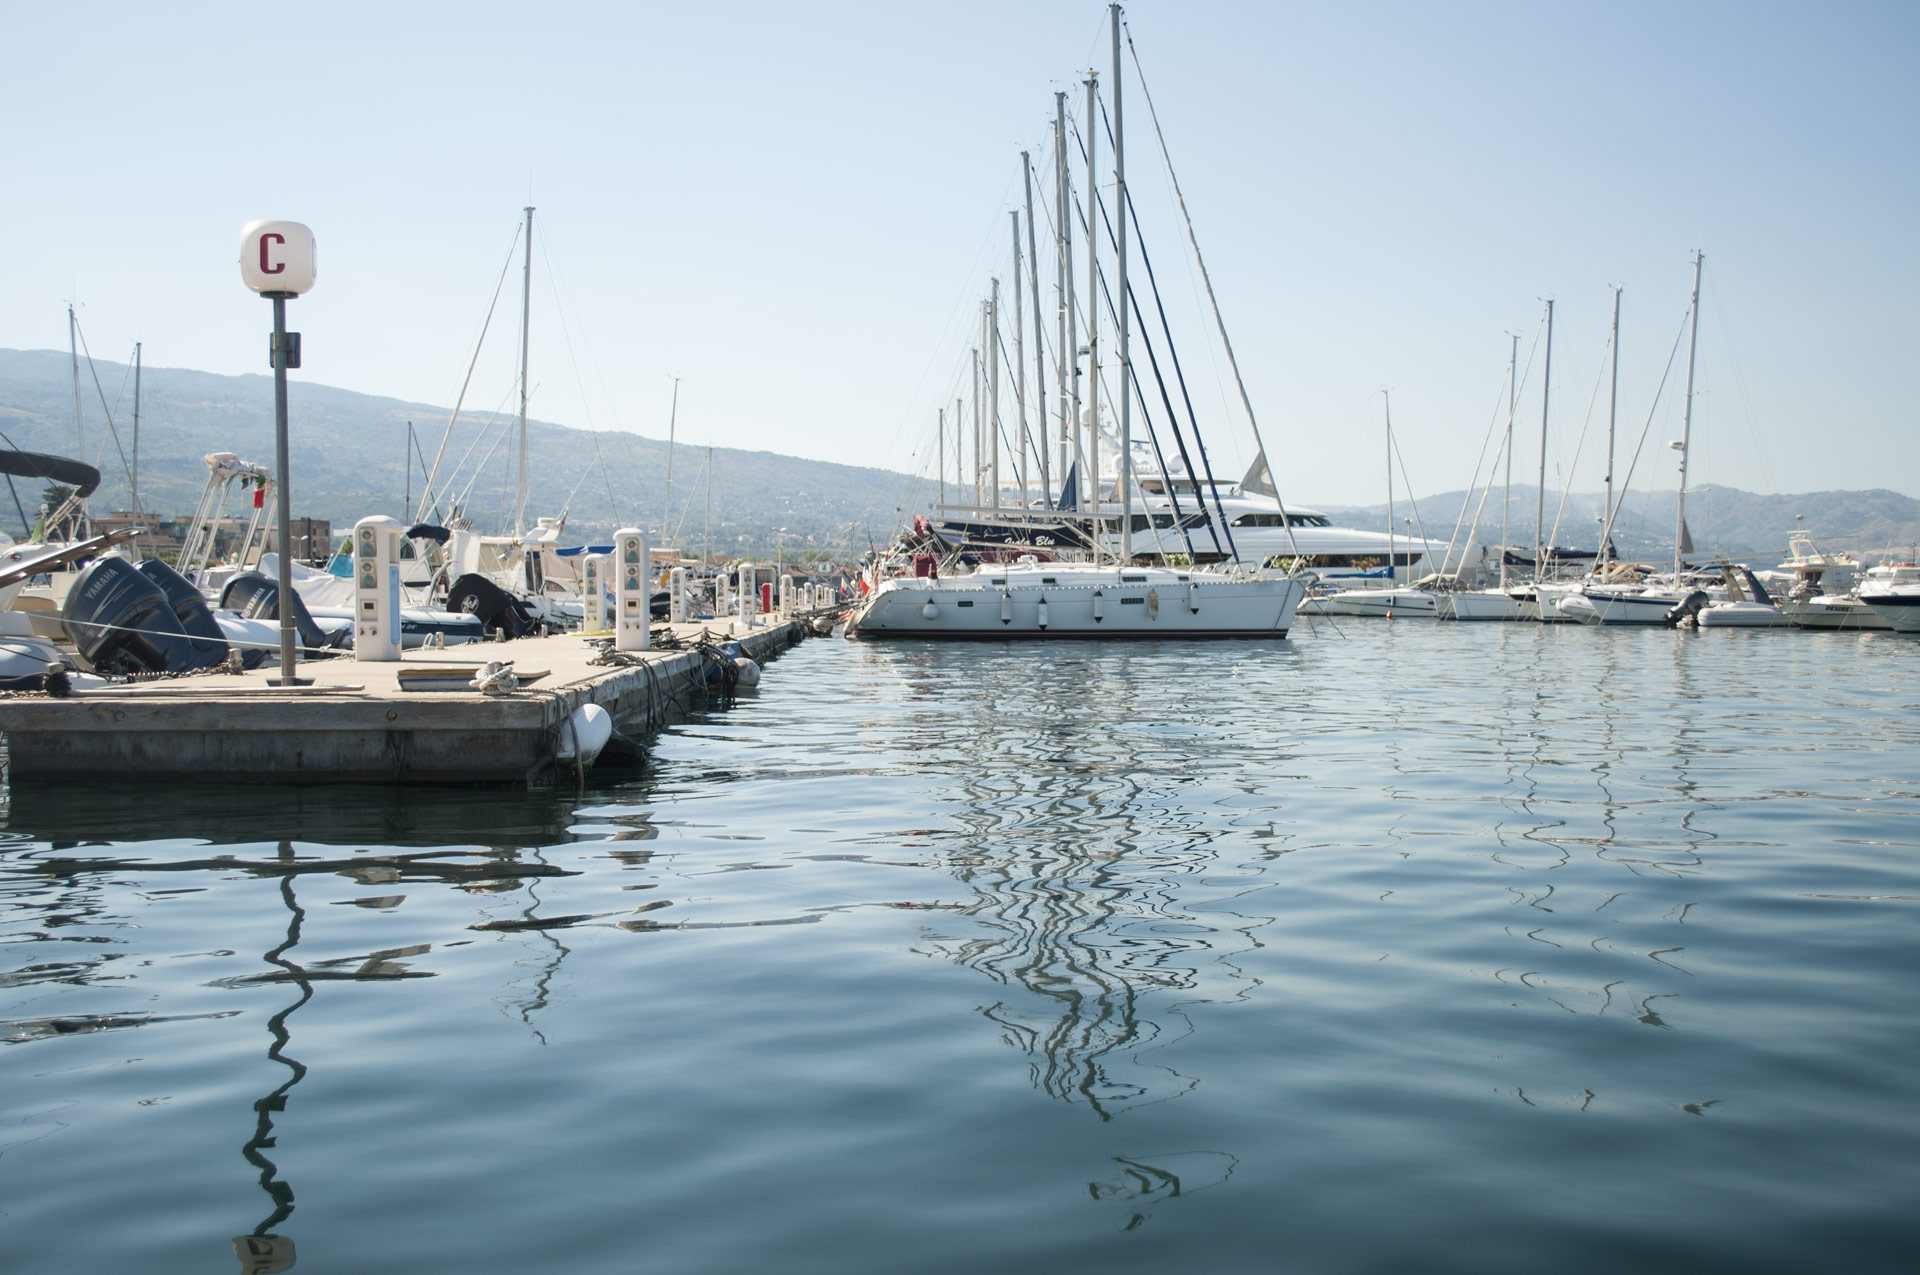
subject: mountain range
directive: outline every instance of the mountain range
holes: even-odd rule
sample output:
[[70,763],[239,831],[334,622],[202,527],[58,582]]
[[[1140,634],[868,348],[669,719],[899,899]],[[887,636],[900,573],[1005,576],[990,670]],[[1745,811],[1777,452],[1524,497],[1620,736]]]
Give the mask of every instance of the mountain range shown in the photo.
[[[1920,500],[1882,489],[1771,495],[1711,485],[1688,489],[1686,511],[1694,559],[1721,556],[1743,561],[1784,555],[1789,535],[1800,529],[1822,550],[1846,550],[1872,559],[1888,553],[1911,558],[1920,539]],[[1413,510],[1399,501],[1393,513],[1396,534],[1417,533],[1422,525],[1429,539],[1446,542],[1453,538],[1457,520],[1464,529],[1478,516],[1478,539],[1487,544],[1500,543],[1502,492],[1455,491],[1420,497]],[[1669,490],[1624,495],[1612,535],[1617,555],[1660,562],[1671,556],[1676,530],[1677,493]],[[1599,540],[1605,504],[1603,493],[1571,493],[1564,498],[1551,490],[1545,494],[1542,541],[1566,548],[1592,550]],[[1541,507],[1536,486],[1513,487],[1506,541],[1529,552],[1535,540],[1536,512]],[[1337,524],[1387,531],[1385,503],[1373,506],[1317,506]]]
[[[886,546],[900,522],[933,503],[933,483],[897,472],[721,447],[700,446],[674,447],[672,509],[666,510],[667,443],[624,431],[591,431],[529,420],[529,518],[566,512],[571,542],[601,537],[622,525],[641,525],[692,555],[708,542],[716,555],[855,557],[870,545]],[[293,514],[332,520],[336,534],[369,513],[408,518],[445,431],[450,409],[289,379]],[[142,504],[151,514],[187,514],[197,505],[206,477],[203,455],[222,450],[271,466],[274,454],[272,377],[149,367],[142,370],[139,463]],[[1883,489],[1768,495],[1709,485],[1688,492],[1688,523],[1697,556],[1763,557],[1784,552],[1787,534],[1801,527],[1821,548],[1910,555],[1920,538],[1920,501]],[[75,455],[73,368],[67,352],[0,350],[0,445]],[[477,528],[492,532],[512,519],[512,419],[475,414],[463,417],[448,440],[449,487]],[[82,367],[81,402],[88,456],[104,473],[96,513],[129,504],[125,453],[131,460],[131,380],[124,365],[102,362]],[[1500,540],[1500,491],[1439,493],[1394,508],[1395,529],[1445,541],[1479,512],[1478,537],[1488,544]],[[1670,491],[1627,494],[1615,523],[1614,546],[1623,555],[1661,559],[1672,552],[1676,494]],[[1544,538],[1572,548],[1593,548],[1604,503],[1599,493],[1546,494]],[[1507,539],[1525,547],[1534,543],[1536,488],[1513,488]],[[1338,524],[1385,530],[1385,504],[1318,507]],[[41,495],[34,485],[16,480],[15,492],[30,519]],[[0,490],[0,529],[20,521],[9,495]],[[1292,491],[1306,486],[1305,477],[1282,477]],[[114,406],[112,431],[102,400]]]
[[[852,555],[889,539],[904,507],[910,517],[923,484],[896,472],[722,447],[711,448],[711,519],[707,515],[709,448],[681,443],[673,449],[672,509],[667,505],[667,442],[622,431],[587,431],[529,419],[527,522],[566,511],[569,542],[604,537],[622,525],[639,525],[693,555],[709,542],[715,555]],[[365,515],[386,514],[411,522],[408,495],[417,502],[447,426],[450,409],[330,387],[289,378],[289,440],[293,515],[331,519],[336,536]],[[151,514],[184,515],[196,508],[208,477],[203,455],[223,451],[272,467],[275,453],[272,375],[230,375],[148,366],[140,377],[139,483],[142,507]],[[66,351],[0,351],[0,446],[75,456],[73,365]],[[515,419],[481,413],[463,416],[447,443],[444,488],[454,492],[474,526],[491,534],[513,520]],[[124,509],[130,504],[127,460],[132,458],[132,379],[121,363],[81,363],[81,396],[87,459],[104,474],[93,510]],[[30,519],[40,498],[39,485],[15,479],[16,492]],[[0,487],[0,527],[18,534],[12,497]],[[111,431],[103,401],[114,408]]]

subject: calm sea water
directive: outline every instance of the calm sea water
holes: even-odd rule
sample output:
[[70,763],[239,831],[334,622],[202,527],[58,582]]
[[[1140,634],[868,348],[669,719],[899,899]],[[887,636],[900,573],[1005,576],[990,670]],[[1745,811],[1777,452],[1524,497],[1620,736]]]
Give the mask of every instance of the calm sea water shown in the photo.
[[1326,621],[1282,644],[957,646],[810,641],[775,663],[757,696],[706,710],[662,735],[645,774],[578,793],[17,786],[0,837],[0,1263],[7,1272],[269,1270],[291,1252],[298,1272],[1887,1271],[1913,1269],[1920,1230],[1920,642],[1891,635],[1644,631]]

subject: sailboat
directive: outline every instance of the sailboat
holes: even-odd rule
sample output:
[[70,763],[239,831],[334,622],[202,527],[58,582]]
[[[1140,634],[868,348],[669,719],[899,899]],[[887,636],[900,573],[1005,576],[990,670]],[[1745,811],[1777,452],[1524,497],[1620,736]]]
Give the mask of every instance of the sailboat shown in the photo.
[[[1118,329],[1117,545],[1105,541],[1110,522],[1099,457],[1100,418],[1099,307],[1102,279],[1095,229],[1097,76],[1089,72],[1087,90],[1088,279],[1087,335],[1088,411],[1080,416],[1076,390],[1070,419],[1083,425],[1087,441],[1086,498],[1077,518],[1095,561],[1079,563],[1042,562],[1035,553],[960,575],[941,577],[933,554],[916,555],[911,576],[869,576],[861,581],[868,594],[847,620],[847,636],[973,639],[1065,637],[1088,638],[1284,638],[1307,587],[1306,578],[1242,566],[1226,571],[1195,566],[1144,566],[1135,562],[1134,505],[1139,496],[1130,426],[1136,384],[1130,350],[1127,232],[1130,207],[1126,186],[1121,67],[1121,7],[1111,6],[1113,176],[1116,216],[1114,305]],[[1064,173],[1063,131],[1057,94],[1056,137]],[[997,444],[992,465],[994,500],[999,501]],[[1062,253],[1061,278],[1072,275]],[[1265,473],[1264,447],[1258,464]]]
[[[1685,500],[1696,362],[1700,291],[1704,253],[1696,252],[1690,320],[1691,327],[1682,438],[1671,445],[1679,454],[1679,489],[1674,552],[1671,575],[1665,582],[1647,585],[1606,583],[1606,577],[1586,583],[1565,600],[1561,610],[1582,623],[1610,625],[1670,625],[1678,619],[1676,612],[1694,591],[1684,580],[1684,556],[1694,550],[1685,517]],[[1606,537],[1610,537],[1616,510],[1610,511]]]

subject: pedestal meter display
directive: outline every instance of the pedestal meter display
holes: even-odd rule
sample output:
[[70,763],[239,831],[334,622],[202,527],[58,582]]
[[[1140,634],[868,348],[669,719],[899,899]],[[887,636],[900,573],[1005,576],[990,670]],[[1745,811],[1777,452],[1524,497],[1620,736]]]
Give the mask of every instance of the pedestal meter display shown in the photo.
[[401,659],[399,550],[403,529],[399,521],[387,516],[370,516],[356,523],[353,535],[354,622],[354,656],[357,661],[389,662]]
[[621,528],[615,535],[616,587],[615,648],[624,651],[642,651],[649,649],[651,574],[649,545],[644,533],[637,528]]

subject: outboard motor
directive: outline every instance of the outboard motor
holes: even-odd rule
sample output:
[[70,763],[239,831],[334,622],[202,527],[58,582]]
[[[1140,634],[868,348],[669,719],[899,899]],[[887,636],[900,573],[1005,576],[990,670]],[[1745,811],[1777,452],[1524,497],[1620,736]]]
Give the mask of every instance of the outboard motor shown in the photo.
[[118,557],[96,559],[74,582],[62,615],[80,658],[102,674],[179,673],[214,667],[226,658],[226,643],[221,639],[215,652],[212,643],[188,635],[166,593],[133,565]]
[[215,660],[224,660],[228,652],[228,643],[204,596],[184,577],[172,567],[158,559],[146,559],[136,564],[135,569],[158,587],[165,595],[183,630]]
[[1698,614],[1711,600],[1705,591],[1695,590],[1685,596],[1682,601],[1668,612],[1664,618],[1665,627],[1676,628],[1682,625],[1695,623]]
[[486,577],[476,574],[466,574],[454,580],[448,591],[445,609],[474,616],[481,621],[486,631],[511,640],[534,632],[537,620],[529,610]]
[[[236,611],[247,619],[279,621],[278,582],[261,572],[248,572],[229,579],[220,597],[220,609]],[[301,648],[308,650],[322,650],[339,643],[329,639],[316,623],[296,591],[292,600],[295,628]]]

